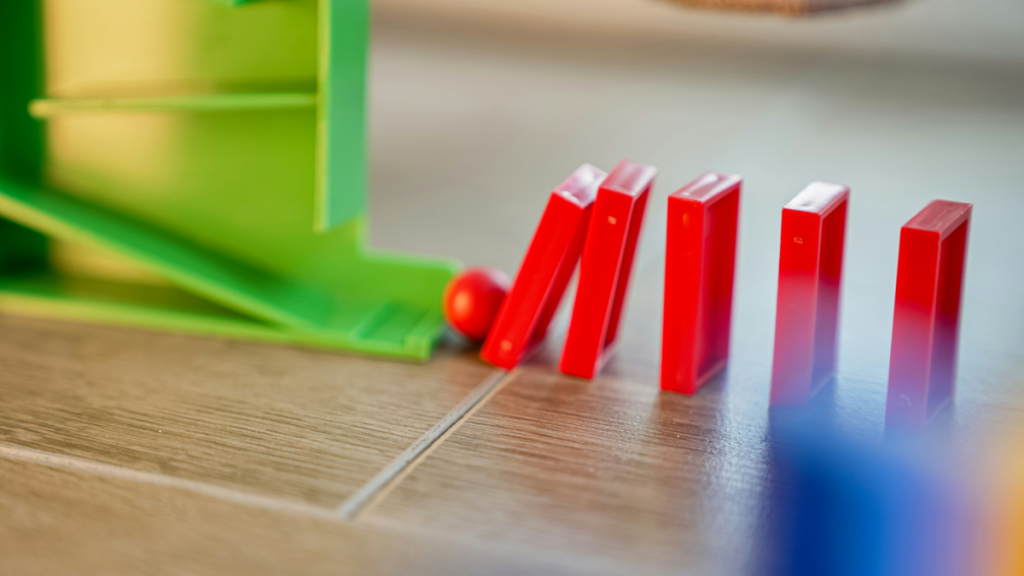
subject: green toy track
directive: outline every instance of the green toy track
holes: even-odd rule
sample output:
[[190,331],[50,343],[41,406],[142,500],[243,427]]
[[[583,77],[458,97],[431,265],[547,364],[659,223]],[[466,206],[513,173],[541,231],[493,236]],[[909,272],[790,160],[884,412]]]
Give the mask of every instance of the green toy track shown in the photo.
[[369,252],[364,245],[366,172],[364,102],[368,15],[367,0],[22,0],[0,3],[0,219],[0,310],[252,339],[286,342],[420,359],[427,358],[444,325],[439,306],[443,287],[457,267],[457,262]]

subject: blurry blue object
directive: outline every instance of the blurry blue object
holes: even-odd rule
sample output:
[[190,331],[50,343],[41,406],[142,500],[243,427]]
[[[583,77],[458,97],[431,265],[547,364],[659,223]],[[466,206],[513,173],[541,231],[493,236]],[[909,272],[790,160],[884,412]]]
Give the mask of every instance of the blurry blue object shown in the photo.
[[967,574],[968,523],[963,497],[932,468],[892,446],[865,446],[852,443],[834,433],[814,434],[799,434],[780,457],[782,476],[776,518],[778,529],[773,538],[779,575],[793,576],[953,576]]

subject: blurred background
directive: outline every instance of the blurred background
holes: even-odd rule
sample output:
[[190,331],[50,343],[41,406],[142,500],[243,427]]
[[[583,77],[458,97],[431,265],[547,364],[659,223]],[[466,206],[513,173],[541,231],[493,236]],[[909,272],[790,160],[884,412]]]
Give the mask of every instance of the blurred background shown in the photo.
[[[761,152],[782,155],[788,163],[811,151],[826,156],[829,163],[788,178],[784,201],[812,179],[852,180],[901,165],[907,169],[895,177],[914,175],[919,187],[947,179],[942,172],[973,173],[965,162],[998,163],[1022,159],[1021,110],[1024,100],[1024,4],[1015,0],[908,0],[800,16],[693,8],[667,0],[375,0],[371,84],[371,140],[373,165],[374,241],[381,246],[457,256],[468,262],[495,265],[513,272],[549,190],[583,160],[608,168],[622,157],[659,165],[664,196],[706,169],[749,171],[749,162],[768,162]],[[497,253],[487,238],[507,238],[510,232],[523,241]],[[408,218],[393,218],[392,204],[418,203]],[[773,173],[780,176],[786,166],[775,164]],[[434,233],[439,224],[452,235]],[[833,141],[829,151],[818,144]]]
[[[606,40],[630,40],[648,42],[705,41],[808,48],[818,50],[829,49],[982,58],[1020,62],[1024,55],[1024,6],[1016,0],[894,0],[801,0],[521,0],[513,3],[496,0],[375,0],[374,7],[379,24],[461,27],[487,33],[499,30],[521,35],[532,33],[550,37],[590,36]],[[787,10],[803,7],[819,10],[813,18],[766,17],[761,13],[743,13],[742,8],[773,9]],[[728,9],[732,11],[684,8],[686,2]],[[831,7],[853,9],[830,11]],[[876,4],[859,8],[857,4]]]

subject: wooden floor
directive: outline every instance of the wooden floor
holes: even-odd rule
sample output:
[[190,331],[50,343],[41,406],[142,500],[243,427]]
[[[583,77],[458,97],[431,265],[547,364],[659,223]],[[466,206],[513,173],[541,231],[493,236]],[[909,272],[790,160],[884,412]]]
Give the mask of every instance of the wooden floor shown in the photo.
[[[474,349],[446,341],[432,361],[421,365],[276,346],[14,317],[0,318],[0,574],[206,574],[353,573],[735,574],[758,569],[773,432],[768,405],[780,208],[807,183],[818,178],[852,187],[838,380],[815,403],[839,429],[870,438],[882,434],[899,226],[932,198],[974,202],[956,404],[933,423],[933,431],[958,447],[1010,432],[1024,423],[1024,231],[1024,73],[995,64],[687,45],[665,48],[538,45],[383,27],[376,34],[372,88],[372,242],[375,246],[448,255],[514,272],[550,189],[584,160],[609,169],[621,156],[660,166],[618,353],[593,383],[562,377],[554,369],[566,320],[564,310],[546,347],[526,366],[506,374],[477,361]],[[664,197],[708,168],[745,176],[731,368],[695,397],[659,393],[657,386],[665,209]]]

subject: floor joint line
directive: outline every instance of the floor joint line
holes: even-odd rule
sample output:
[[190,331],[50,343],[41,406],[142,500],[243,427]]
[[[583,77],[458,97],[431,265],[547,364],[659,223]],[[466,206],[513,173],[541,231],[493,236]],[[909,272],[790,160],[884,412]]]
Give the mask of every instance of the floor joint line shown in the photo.
[[347,521],[354,521],[385,495],[437,446],[495,394],[518,373],[516,369],[510,372],[503,370],[496,370],[438,422],[337,508],[337,513]]
[[331,508],[249,493],[200,481],[186,479],[160,473],[144,471],[96,461],[29,448],[0,443],[0,458],[24,462],[96,476],[180,490],[233,503],[275,511],[304,515],[336,522],[353,522],[394,487],[420,462],[516,375],[517,371],[496,370],[477,386],[454,408],[350,497],[335,508]]
[[311,516],[336,522],[343,520],[336,511],[330,508],[259,495],[198,481],[152,472],[143,471],[66,455],[57,454],[39,450],[4,444],[0,444],[0,457],[11,460],[24,462],[96,476],[181,490],[204,496],[242,505],[276,511]]

